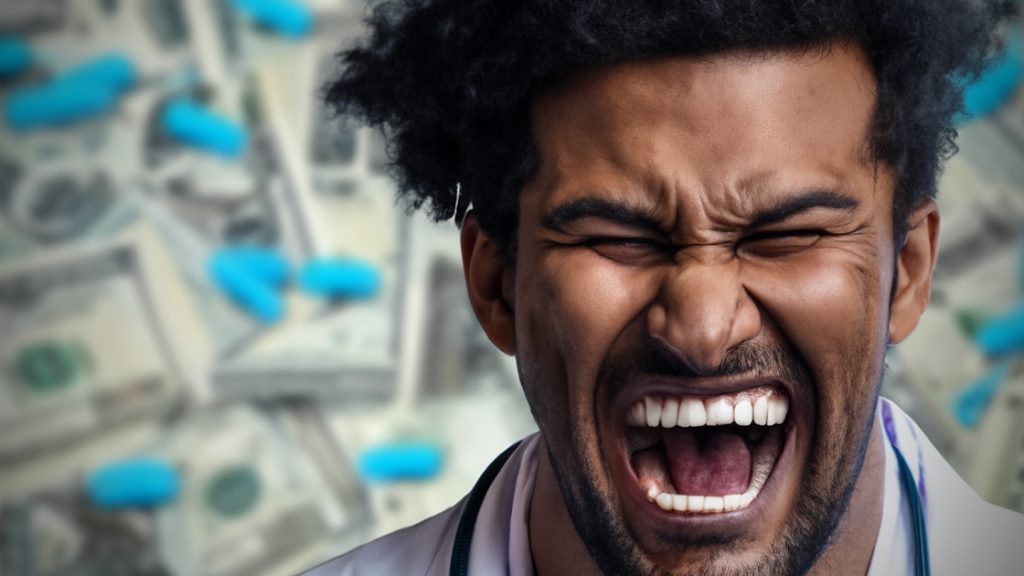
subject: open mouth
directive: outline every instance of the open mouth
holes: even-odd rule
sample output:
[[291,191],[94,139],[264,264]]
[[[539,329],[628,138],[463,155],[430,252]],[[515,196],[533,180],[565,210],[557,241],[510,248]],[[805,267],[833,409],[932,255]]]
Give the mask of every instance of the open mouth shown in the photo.
[[648,500],[663,510],[684,515],[705,515],[744,510],[755,502],[775,468],[785,443],[785,427],[790,403],[785,391],[773,386],[765,386],[719,396],[691,396],[649,395],[631,405],[626,416],[626,438],[630,464]]

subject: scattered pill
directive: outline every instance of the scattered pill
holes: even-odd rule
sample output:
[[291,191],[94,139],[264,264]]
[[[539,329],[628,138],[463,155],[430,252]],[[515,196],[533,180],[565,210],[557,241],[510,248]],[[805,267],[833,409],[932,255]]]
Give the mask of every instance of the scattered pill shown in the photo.
[[990,65],[978,80],[965,87],[964,96],[964,109],[960,119],[969,120],[983,117],[995,111],[1011,98],[1024,79],[1024,41],[1021,34],[1016,34],[1008,42],[1004,53]]
[[31,65],[32,61],[32,54],[28,45],[24,42],[20,40],[12,38],[0,38],[0,78],[10,77],[21,73],[28,69]]
[[184,100],[171,101],[162,111],[161,122],[163,130],[170,136],[188,145],[229,158],[235,158],[242,154],[246,146],[246,133],[241,125],[227,118],[207,110],[193,102]]
[[1006,382],[1010,374],[1012,363],[1004,361],[957,395],[953,409],[956,420],[963,426],[967,428],[975,428],[981,420],[992,400],[996,395],[1004,382]]
[[420,481],[430,479],[438,475],[443,467],[442,451],[436,444],[425,442],[411,442],[382,445],[363,452],[358,459],[358,468],[363,478],[369,483],[385,483],[403,481]]
[[12,92],[4,103],[4,113],[7,124],[13,130],[22,132],[47,127],[54,127],[95,117],[110,112],[117,104],[117,93],[109,87],[101,84],[75,83],[61,83],[57,84],[25,88]]
[[280,287],[288,281],[290,273],[290,267],[288,261],[279,251],[272,248],[256,246],[235,246],[221,249],[221,254],[226,256],[233,260],[250,275],[263,282],[276,287]]
[[219,251],[213,255],[208,264],[208,273],[213,283],[217,286],[234,302],[258,320],[267,324],[272,324],[282,319],[284,307],[282,299],[273,286],[258,275],[247,270],[243,263],[233,257],[230,251]]
[[236,9],[250,18],[256,23],[289,38],[298,39],[307,37],[312,32],[314,17],[310,9],[306,6],[293,0],[234,0],[233,4]]
[[166,504],[174,500],[180,491],[181,480],[178,471],[168,463],[159,460],[142,458],[125,460],[106,465],[92,472],[88,477],[86,483],[86,492],[93,504],[104,509],[119,509],[133,507],[151,507]]
[[379,290],[381,281],[379,272],[374,266],[366,262],[353,259],[314,259],[305,264],[299,275],[298,283],[301,289],[309,294],[330,298],[364,299],[374,296]]
[[1000,357],[1008,354],[1024,352],[1024,303],[1020,303],[1015,309],[991,322],[981,329],[976,338],[976,342],[982,352],[991,357]]
[[58,74],[52,79],[51,84],[90,85],[102,85],[108,87],[119,94],[132,88],[137,81],[137,70],[132,60],[126,55],[119,53],[110,53],[85,62]]

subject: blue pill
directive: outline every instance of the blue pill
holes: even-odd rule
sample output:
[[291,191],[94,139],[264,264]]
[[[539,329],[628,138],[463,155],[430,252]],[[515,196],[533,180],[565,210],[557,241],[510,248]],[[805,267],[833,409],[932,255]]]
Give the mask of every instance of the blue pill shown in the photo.
[[233,258],[230,250],[215,253],[208,263],[208,273],[213,283],[217,286],[234,302],[258,320],[266,324],[273,324],[282,318],[284,310],[282,298],[271,285],[258,275],[248,271],[240,261]]
[[193,102],[185,100],[177,100],[170,103],[162,110],[161,123],[163,130],[170,136],[185,144],[230,158],[238,157],[245,150],[247,137],[245,131],[238,123],[209,111]]
[[4,104],[4,113],[7,124],[14,131],[26,131],[44,127],[59,126],[109,113],[117,104],[117,93],[108,86],[99,84],[77,83],[62,83],[20,89],[11,93]]
[[436,444],[424,442],[385,444],[365,451],[358,458],[357,467],[362,477],[369,483],[385,483],[403,481],[420,481],[430,479],[438,475],[443,467],[442,451]]
[[24,42],[20,40],[11,38],[0,38],[0,78],[12,76],[20,73],[28,69],[32,62],[32,55],[29,46]]
[[86,481],[86,492],[93,504],[102,509],[115,509],[158,506],[172,502],[180,492],[181,480],[178,471],[168,463],[158,460],[141,458],[121,461],[101,467],[90,474]]
[[1012,365],[1010,362],[1002,362],[957,396],[953,408],[955,418],[961,425],[967,428],[975,428],[980,422],[992,400],[996,395],[1003,384],[1009,377]]
[[1011,98],[1024,78],[1024,43],[1020,34],[1016,34],[1011,38],[1003,55],[988,68],[977,81],[967,86],[964,93],[964,110],[958,119],[962,121],[983,117],[995,111]]
[[301,270],[298,281],[300,288],[308,294],[330,298],[364,299],[372,297],[379,291],[381,282],[380,274],[374,266],[366,262],[350,259],[315,259],[308,262]]
[[119,94],[132,88],[137,80],[137,70],[132,60],[122,53],[110,53],[91,60],[60,73],[51,80],[53,84],[89,85],[96,84],[108,87]]
[[1007,314],[994,320],[979,331],[975,341],[984,354],[994,357],[1000,357],[1008,354],[1024,352],[1024,303],[1021,303]]
[[221,253],[234,260],[245,272],[263,282],[276,287],[280,287],[288,281],[290,273],[290,267],[286,258],[278,251],[272,248],[253,246],[237,246],[222,249]]
[[289,38],[299,39],[307,37],[312,31],[314,20],[311,10],[302,4],[293,0],[234,0],[233,4],[236,9],[246,15],[258,24]]

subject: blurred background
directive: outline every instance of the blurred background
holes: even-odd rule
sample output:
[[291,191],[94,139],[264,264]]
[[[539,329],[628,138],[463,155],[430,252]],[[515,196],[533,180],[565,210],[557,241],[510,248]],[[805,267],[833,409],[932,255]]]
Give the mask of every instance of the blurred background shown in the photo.
[[[495,351],[480,331],[466,301],[455,225],[408,214],[396,203],[380,135],[347,119],[331,118],[319,100],[322,85],[337,72],[332,55],[361,36],[367,4],[357,0],[0,0],[0,575],[289,575],[448,507],[467,492],[488,462],[508,444],[535,430],[512,360]],[[983,78],[969,87],[957,156],[949,162],[941,184],[943,231],[933,301],[913,338],[890,352],[884,391],[916,419],[951,462],[985,499],[1024,512],[1024,103],[1021,23],[1005,29],[1006,47]]]

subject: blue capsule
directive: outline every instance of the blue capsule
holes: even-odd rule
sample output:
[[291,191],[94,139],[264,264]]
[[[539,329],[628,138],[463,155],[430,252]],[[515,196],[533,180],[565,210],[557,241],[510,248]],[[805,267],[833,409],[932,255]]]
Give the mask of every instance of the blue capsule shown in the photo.
[[1009,354],[1024,352],[1024,303],[1020,303],[1015,309],[991,322],[979,331],[976,338],[976,342],[982,352],[991,357],[999,357]]
[[329,298],[362,299],[373,297],[379,291],[381,282],[380,274],[374,266],[366,262],[352,259],[315,259],[308,262],[300,272],[298,282],[301,289],[309,294]]
[[75,86],[84,85],[100,85],[105,86],[120,94],[132,88],[138,80],[137,70],[132,60],[127,56],[121,53],[110,53],[88,61],[68,70],[62,72],[52,79],[51,84],[67,84]]
[[92,472],[86,480],[86,493],[94,505],[103,509],[112,510],[135,507],[150,507],[163,505],[172,502],[180,492],[181,484],[180,474],[173,466],[161,460],[140,458],[125,460],[104,466]]
[[281,296],[276,292],[272,282],[268,282],[261,274],[259,270],[254,271],[247,268],[245,258],[237,259],[231,250],[222,250],[214,254],[208,264],[208,271],[211,281],[217,286],[234,302],[258,320],[266,324],[277,323],[284,315],[284,305]]
[[364,480],[370,483],[386,483],[404,481],[421,481],[433,478],[439,474],[443,466],[442,450],[436,444],[425,442],[411,442],[382,445],[363,452],[358,458],[357,467]]
[[45,86],[25,88],[12,92],[4,103],[4,114],[6,122],[12,130],[22,132],[44,127],[59,126],[109,113],[117,105],[117,92],[107,85],[82,83],[60,83]]
[[116,106],[119,96],[134,85],[137,80],[137,74],[132,60],[121,54],[113,53],[89,61],[57,75],[45,84],[23,88],[12,93],[5,102],[4,113],[8,126],[13,130],[22,132],[45,127],[57,127],[109,113]]
[[1011,362],[1005,360],[957,395],[953,408],[955,418],[961,425],[967,428],[975,428],[980,422],[992,400],[1009,377],[1012,366]]
[[0,78],[10,77],[21,73],[28,69],[31,65],[32,61],[32,55],[29,46],[24,42],[20,40],[12,38],[0,38]]
[[275,287],[283,286],[288,280],[290,273],[290,267],[286,258],[277,250],[270,248],[255,246],[235,246],[228,248],[222,248],[220,252],[222,256],[227,256],[244,269],[247,274],[262,282]]
[[176,100],[168,104],[162,111],[160,119],[162,127],[166,134],[188,145],[231,158],[239,157],[246,147],[247,137],[243,127],[237,123],[207,110],[195,103],[187,100]]
[[298,39],[308,37],[312,31],[314,20],[311,10],[302,4],[293,0],[233,0],[234,7],[258,24],[289,38]]
[[964,94],[964,109],[958,120],[965,121],[983,117],[995,111],[1011,98],[1024,79],[1024,41],[1019,33],[1011,37],[1004,52],[982,75],[976,82],[966,86]]

